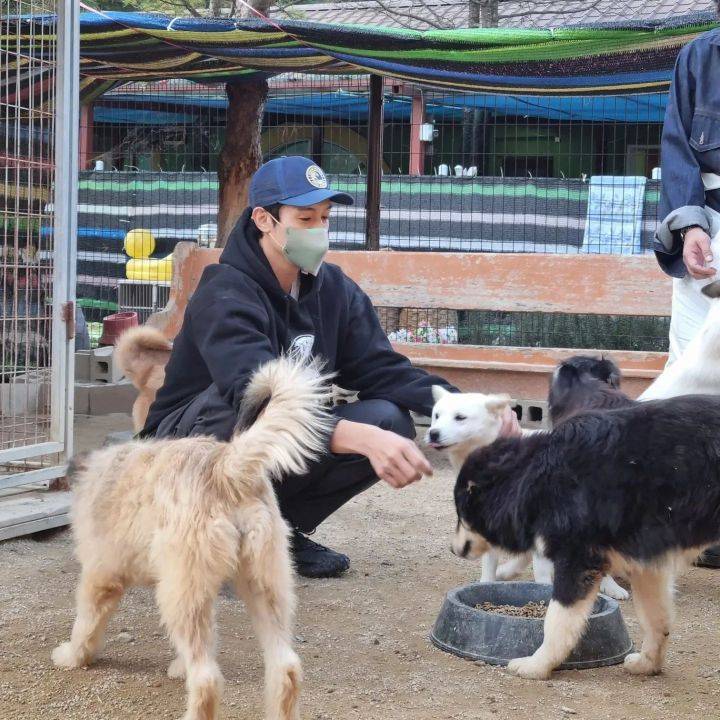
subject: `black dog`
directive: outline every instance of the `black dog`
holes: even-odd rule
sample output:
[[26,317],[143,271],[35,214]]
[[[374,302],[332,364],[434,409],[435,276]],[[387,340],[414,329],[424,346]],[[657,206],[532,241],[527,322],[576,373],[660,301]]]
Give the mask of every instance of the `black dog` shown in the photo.
[[554,427],[561,422],[578,413],[594,409],[609,409],[628,406],[635,402],[620,390],[621,375],[618,367],[611,360],[587,355],[576,355],[558,365],[551,379],[548,401],[551,422]]
[[543,644],[532,657],[513,660],[508,669],[525,678],[546,678],[572,651],[583,631],[603,574],[614,571],[629,577],[644,634],[642,651],[628,656],[624,666],[634,674],[655,674],[662,670],[672,614],[671,585],[678,560],[691,560],[701,549],[720,540],[720,397],[695,395],[642,403],[611,410],[583,412],[562,422],[550,432],[518,438],[504,438],[470,455],[457,478],[455,493],[458,523],[452,550],[461,557],[477,557],[493,546],[518,555],[537,547],[554,565],[553,596],[546,616]]

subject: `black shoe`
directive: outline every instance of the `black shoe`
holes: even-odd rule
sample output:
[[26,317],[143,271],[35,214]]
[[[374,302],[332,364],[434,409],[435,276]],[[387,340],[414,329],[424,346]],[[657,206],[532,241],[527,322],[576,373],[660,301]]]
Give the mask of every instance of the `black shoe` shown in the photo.
[[314,578],[324,578],[337,577],[344,573],[350,567],[350,560],[346,555],[336,552],[313,541],[295,529],[291,536],[290,544],[292,556],[297,573],[303,577]]
[[720,568],[720,544],[706,548],[700,555],[695,562],[695,565],[708,568]]

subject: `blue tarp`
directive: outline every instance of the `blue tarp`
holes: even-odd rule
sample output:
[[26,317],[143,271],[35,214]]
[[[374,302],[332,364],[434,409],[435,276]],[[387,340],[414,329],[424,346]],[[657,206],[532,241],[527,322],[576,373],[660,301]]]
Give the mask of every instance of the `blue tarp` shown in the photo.
[[[620,96],[566,97],[508,96],[459,93],[452,95],[429,98],[426,102],[426,116],[438,120],[459,118],[466,109],[485,109],[499,115],[515,115],[559,120],[612,121],[636,123],[663,122],[668,93]],[[181,108],[226,108],[227,102],[222,94],[208,95],[189,93],[172,94],[114,94],[106,97],[96,106],[95,121],[100,122],[150,124],[181,124],[191,120],[192,116],[163,111],[140,110],[133,106],[150,102]],[[314,92],[272,96],[266,104],[266,112],[284,115],[320,117],[360,121],[368,119],[368,100],[364,94],[339,90],[327,92]],[[411,112],[411,98],[388,96],[385,103],[385,117],[389,120],[409,120]],[[123,103],[127,107],[116,107],[101,103]]]

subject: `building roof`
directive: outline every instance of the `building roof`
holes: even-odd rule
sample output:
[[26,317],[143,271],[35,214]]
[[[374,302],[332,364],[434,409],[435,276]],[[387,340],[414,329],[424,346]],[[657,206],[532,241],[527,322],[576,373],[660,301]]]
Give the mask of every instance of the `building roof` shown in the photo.
[[[499,27],[548,28],[589,23],[670,18],[685,14],[716,9],[714,0],[584,0],[499,0]],[[284,10],[276,9],[271,15],[324,23],[356,24],[427,30],[437,28],[457,28],[468,27],[469,0],[338,0],[331,2],[286,6]]]

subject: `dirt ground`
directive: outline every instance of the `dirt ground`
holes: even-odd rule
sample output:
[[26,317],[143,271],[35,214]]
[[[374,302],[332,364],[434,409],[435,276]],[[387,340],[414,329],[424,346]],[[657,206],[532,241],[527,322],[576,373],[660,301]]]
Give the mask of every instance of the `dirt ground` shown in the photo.
[[[297,644],[306,675],[302,716],[306,720],[476,720],[514,718],[611,718],[615,720],[715,718],[720,716],[719,571],[690,568],[679,582],[677,620],[664,675],[644,680],[628,676],[620,667],[556,673],[549,682],[524,681],[508,676],[503,670],[458,659],[433,648],[427,638],[446,590],[479,577],[479,566],[455,558],[447,551],[453,522],[451,474],[437,454],[428,453],[438,470],[434,478],[399,492],[380,484],[350,503],[319,529],[316,539],[351,555],[352,569],[342,580],[300,581]],[[78,574],[69,532],[0,543],[0,718],[56,720],[178,718],[183,714],[184,692],[182,682],[168,679],[165,673],[173,654],[158,625],[158,616],[150,590],[131,590],[110,626],[106,648],[93,668],[60,672],[50,664],[50,650],[68,637],[73,617],[73,594]],[[262,661],[242,603],[223,596],[218,600],[219,660],[227,681],[222,717],[243,720],[262,718]],[[82,449],[99,445],[108,430],[130,427],[126,416],[78,419],[78,447]],[[622,606],[632,637],[638,641],[638,628],[630,602]]]

